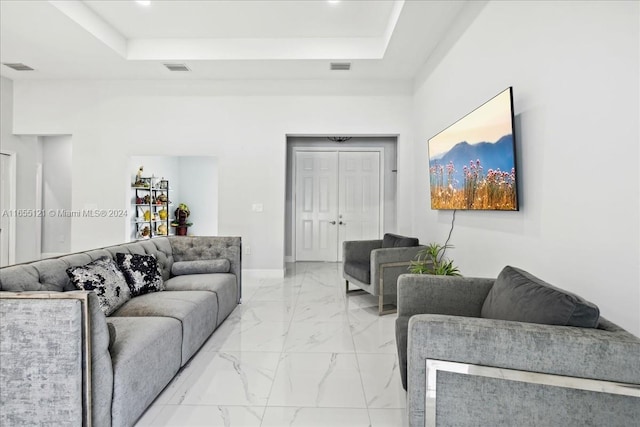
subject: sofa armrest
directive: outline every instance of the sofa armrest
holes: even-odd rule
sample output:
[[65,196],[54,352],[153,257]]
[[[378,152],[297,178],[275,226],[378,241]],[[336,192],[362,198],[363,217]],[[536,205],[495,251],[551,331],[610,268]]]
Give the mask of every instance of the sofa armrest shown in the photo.
[[417,314],[442,314],[462,316],[479,317],[485,299],[495,280],[491,279],[451,276],[444,276],[409,274],[402,274],[398,280],[398,316],[411,316]]
[[371,261],[372,269],[374,265],[405,262],[409,265],[411,261],[415,259],[417,255],[421,250],[425,249],[425,245],[417,245],[419,246],[407,247],[379,248],[371,251]]
[[92,360],[91,353],[91,333],[90,294],[86,292],[0,292],[0,402],[0,425],[91,425],[92,414],[91,375]]
[[241,237],[213,236],[170,236],[168,238],[172,249],[173,261],[187,261],[206,260],[227,259],[230,264],[229,272],[235,275],[238,289],[238,302],[240,302],[241,296],[242,246]]
[[408,327],[408,409],[411,425],[419,425],[424,420],[426,360],[431,359],[464,363],[523,371],[634,384],[640,384],[640,339],[621,329],[613,330],[567,327],[478,318],[430,314],[411,316]]
[[494,282],[494,279],[473,278],[454,276],[445,276],[410,274],[403,274],[398,279],[398,297],[397,306],[398,316],[396,320],[396,342],[399,359],[400,370],[403,387],[407,390],[407,358],[408,324],[411,316],[418,314],[438,314],[479,317],[483,303]]
[[408,272],[410,263],[425,246],[419,246],[410,247],[399,247],[375,249],[371,253],[370,261],[371,283],[374,295],[380,295],[380,279],[383,278],[383,293],[393,295],[392,301],[395,301],[395,297],[397,293],[397,282],[399,276]]
[[370,260],[371,252],[375,249],[381,248],[382,244],[382,240],[362,240],[358,241],[343,241],[343,263],[355,261],[358,262],[365,262]]

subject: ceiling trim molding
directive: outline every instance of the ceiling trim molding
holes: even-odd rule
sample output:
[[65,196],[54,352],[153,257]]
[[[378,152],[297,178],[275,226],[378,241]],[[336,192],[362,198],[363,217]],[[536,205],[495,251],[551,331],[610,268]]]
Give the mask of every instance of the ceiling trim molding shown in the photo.
[[395,0],[393,6],[388,24],[383,37],[384,39],[384,49],[382,53],[382,57],[385,54],[390,42],[392,36],[394,32],[402,11],[406,0]]
[[129,39],[126,59],[132,60],[274,60],[343,59],[382,59],[386,46],[383,38],[308,38],[304,39],[260,38],[239,38],[235,39]]
[[404,6],[405,0],[396,0],[383,36],[379,37],[303,38],[199,38],[180,39],[172,38],[165,39],[127,38],[82,2],[50,0],[48,2],[81,27],[127,60],[301,60],[332,60],[382,59],[386,51]]
[[63,1],[51,0],[48,2],[95,37],[123,57],[126,58],[127,54],[127,39],[88,7],[81,2],[77,1]]

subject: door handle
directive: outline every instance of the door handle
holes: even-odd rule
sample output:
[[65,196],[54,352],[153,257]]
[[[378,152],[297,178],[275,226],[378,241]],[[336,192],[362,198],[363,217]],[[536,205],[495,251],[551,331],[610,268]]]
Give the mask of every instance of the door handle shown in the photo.
[[339,225],[346,225],[346,222],[341,221],[340,220]]
[[330,221],[330,224],[335,225],[336,223],[336,221]]

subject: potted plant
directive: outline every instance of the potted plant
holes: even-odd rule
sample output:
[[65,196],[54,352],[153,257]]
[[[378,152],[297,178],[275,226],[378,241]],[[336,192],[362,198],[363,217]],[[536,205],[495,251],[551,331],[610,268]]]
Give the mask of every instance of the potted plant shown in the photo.
[[180,203],[178,207],[174,212],[175,216],[175,220],[171,224],[171,226],[176,228],[176,235],[185,236],[187,235],[187,230],[189,226],[194,225],[190,222],[187,222],[187,218],[188,218],[190,214],[190,210],[188,206],[184,203]]
[[438,275],[461,276],[459,269],[453,264],[453,260],[450,260],[444,257],[446,250],[453,247],[452,245],[441,245],[437,243],[431,243],[423,250],[418,253],[415,260],[411,261],[409,269],[412,274],[429,274]]

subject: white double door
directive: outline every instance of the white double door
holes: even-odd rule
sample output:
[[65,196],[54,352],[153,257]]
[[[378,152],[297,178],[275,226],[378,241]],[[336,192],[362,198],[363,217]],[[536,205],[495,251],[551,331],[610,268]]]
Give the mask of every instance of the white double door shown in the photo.
[[295,253],[297,261],[338,261],[342,259],[342,242],[346,240],[357,240],[378,239],[380,235],[381,190],[380,177],[380,151],[341,151],[325,152],[297,151],[296,155],[295,190]]

